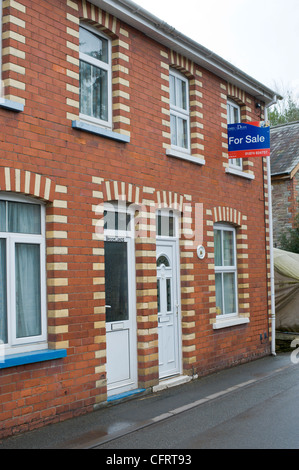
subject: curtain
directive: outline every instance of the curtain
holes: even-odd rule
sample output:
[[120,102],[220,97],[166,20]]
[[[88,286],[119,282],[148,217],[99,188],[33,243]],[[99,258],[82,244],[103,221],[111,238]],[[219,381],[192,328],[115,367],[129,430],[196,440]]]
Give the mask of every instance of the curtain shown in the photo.
[[15,248],[15,271],[16,293],[16,337],[19,338],[33,336],[37,336],[41,334],[41,290],[40,267],[40,246],[35,244],[30,244],[16,243]]
[[0,201],[0,233],[2,230],[2,232],[6,231],[6,202],[4,201]]
[[81,60],[80,63],[80,112],[89,116],[106,121],[108,120],[108,73],[100,68],[87,63]]
[[223,273],[224,295],[225,314],[236,313],[236,305],[235,284],[236,280],[235,279],[235,273]]
[[216,295],[216,303],[217,315],[224,314],[223,309],[222,290],[222,274],[220,273],[216,273],[215,275]]
[[215,266],[222,266],[222,248],[221,233],[223,233],[219,230],[214,230],[214,243],[215,249],[214,247],[215,259]]
[[41,234],[41,210],[40,205],[15,202],[8,201],[8,224],[7,231],[14,233]]
[[235,262],[234,257],[234,235],[232,231],[223,231],[223,260],[224,266],[234,266]]
[[7,301],[6,280],[6,239],[0,239],[0,339],[3,343],[7,343]]

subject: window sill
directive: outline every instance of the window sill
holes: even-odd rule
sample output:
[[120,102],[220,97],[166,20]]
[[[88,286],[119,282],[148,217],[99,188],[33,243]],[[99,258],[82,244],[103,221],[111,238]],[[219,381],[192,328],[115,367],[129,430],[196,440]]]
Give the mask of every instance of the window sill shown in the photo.
[[104,128],[101,128],[95,125],[89,124],[85,122],[81,121],[72,121],[72,128],[75,129],[87,132],[94,134],[117,141],[125,143],[129,143],[130,141],[130,137],[126,135],[120,134]]
[[184,152],[179,152],[171,149],[167,149],[166,151],[166,155],[170,157],[176,158],[184,160],[200,165],[205,165],[205,161],[204,158],[194,157],[188,154],[182,153]]
[[8,368],[16,366],[24,365],[34,363],[47,361],[55,359],[59,359],[67,356],[67,353],[65,349],[53,350],[46,349],[42,350],[24,353],[14,354],[8,355],[4,355],[4,360],[0,360],[0,369]]
[[1,108],[17,112],[23,112],[24,110],[24,105],[20,103],[9,100],[2,98],[0,98],[0,108]]
[[226,173],[231,174],[242,177],[246,179],[253,180],[255,179],[255,176],[252,174],[250,174],[240,170],[228,167],[225,170]]
[[223,319],[225,318],[218,318],[216,319],[216,323],[213,324],[213,329],[220,329],[249,323],[249,318],[243,317],[230,317],[230,318]]

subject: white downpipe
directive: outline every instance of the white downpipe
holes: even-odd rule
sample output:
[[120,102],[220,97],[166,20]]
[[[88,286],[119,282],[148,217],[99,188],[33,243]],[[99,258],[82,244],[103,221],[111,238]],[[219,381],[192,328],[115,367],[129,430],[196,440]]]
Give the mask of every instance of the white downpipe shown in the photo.
[[[276,356],[276,334],[275,330],[276,326],[275,301],[275,294],[274,271],[274,266],[273,243],[273,231],[272,208],[272,193],[271,172],[271,168],[270,157],[267,157],[267,173],[268,195],[268,201],[269,223],[269,234],[270,256],[270,270],[271,292],[271,328],[272,332],[271,343],[271,354]],[[268,107],[269,107],[277,102],[276,95],[274,99],[265,109],[265,118],[267,121],[268,115]]]

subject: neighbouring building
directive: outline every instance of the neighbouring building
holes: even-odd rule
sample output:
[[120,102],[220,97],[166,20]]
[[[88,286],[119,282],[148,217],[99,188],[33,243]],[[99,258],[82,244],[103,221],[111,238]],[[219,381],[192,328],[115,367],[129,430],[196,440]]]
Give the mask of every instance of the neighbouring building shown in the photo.
[[271,171],[272,193],[273,221],[273,236],[274,244],[279,247],[279,239],[283,232],[287,229],[293,228],[298,214],[299,202],[299,120],[291,123],[278,125],[271,128]]
[[267,164],[264,158],[229,161],[227,150],[227,122],[264,120],[265,108],[273,101],[276,93],[128,0],[1,0],[2,26],[1,62],[2,96],[0,108],[0,436],[4,437],[88,412],[124,394],[153,389],[163,380],[187,380],[270,354],[271,322]]

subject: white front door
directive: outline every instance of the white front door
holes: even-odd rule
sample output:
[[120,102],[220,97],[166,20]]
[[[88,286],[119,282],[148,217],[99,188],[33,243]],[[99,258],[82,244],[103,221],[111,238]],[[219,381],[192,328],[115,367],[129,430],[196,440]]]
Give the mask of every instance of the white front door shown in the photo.
[[107,376],[107,392],[108,396],[114,395],[126,392],[137,388],[137,356],[136,333],[136,310],[134,264],[134,239],[128,236],[123,232],[123,236],[110,237],[106,235],[104,244],[105,254],[105,287],[106,309],[106,346],[107,362],[106,366]]
[[159,378],[164,378],[179,374],[181,369],[180,362],[181,351],[180,342],[180,309],[179,300],[177,248],[177,243],[175,240],[171,241],[165,241],[159,240],[157,243],[157,282],[158,304],[158,334],[159,356]]

